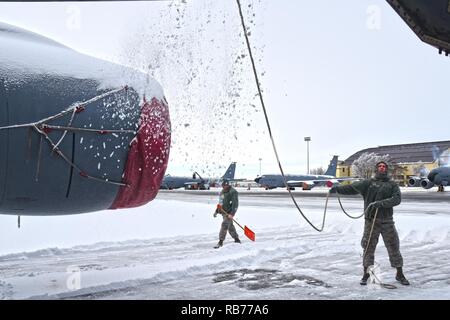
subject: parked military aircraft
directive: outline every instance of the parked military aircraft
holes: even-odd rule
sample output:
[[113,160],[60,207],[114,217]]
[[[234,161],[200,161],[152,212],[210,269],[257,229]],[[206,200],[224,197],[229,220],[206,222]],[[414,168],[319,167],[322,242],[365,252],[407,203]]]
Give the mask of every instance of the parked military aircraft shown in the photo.
[[424,178],[414,177],[409,180],[408,185],[411,187],[421,186],[425,189],[429,189],[436,186],[443,191],[443,187],[450,185],[450,167],[445,167],[441,167],[431,170],[427,177],[428,178]]
[[[305,190],[310,190],[314,187],[319,186],[326,186],[330,187],[338,184],[344,181],[358,180],[354,178],[335,178],[337,168],[338,156],[333,156],[333,157],[327,170],[324,175],[311,175],[307,174],[299,175],[286,175],[287,183],[290,189],[293,190],[297,187],[301,187]],[[261,177],[257,177],[254,181],[256,182],[266,189],[266,190],[281,187],[285,187],[282,176],[277,174],[273,174],[269,175],[262,175]]]
[[[188,177],[174,176],[166,175],[163,180],[160,187],[162,189],[169,189],[169,190],[181,188],[190,189],[201,189],[199,190],[209,189],[212,181],[213,183],[213,179],[209,178],[204,180],[196,171],[192,177]],[[236,162],[232,162],[224,174],[219,180],[227,180],[232,181],[234,178],[236,166]]]
[[157,194],[167,166],[171,139],[169,109],[161,87],[154,79],[145,74],[79,53],[55,41],[32,32],[0,22],[0,213],[20,215],[60,215],[139,206],[151,201]]

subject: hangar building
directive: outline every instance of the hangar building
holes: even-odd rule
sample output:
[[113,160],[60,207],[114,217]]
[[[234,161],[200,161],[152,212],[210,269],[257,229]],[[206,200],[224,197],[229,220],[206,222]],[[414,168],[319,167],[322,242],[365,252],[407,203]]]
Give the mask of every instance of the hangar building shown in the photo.
[[413,176],[420,176],[420,172],[426,172],[443,165],[450,164],[450,141],[438,141],[432,142],[394,145],[382,146],[364,149],[357,152],[352,155],[344,161],[340,161],[337,168],[337,177],[352,177],[352,163],[364,153],[374,153],[381,156],[388,155],[396,166],[395,175],[395,180],[406,186],[409,178]]

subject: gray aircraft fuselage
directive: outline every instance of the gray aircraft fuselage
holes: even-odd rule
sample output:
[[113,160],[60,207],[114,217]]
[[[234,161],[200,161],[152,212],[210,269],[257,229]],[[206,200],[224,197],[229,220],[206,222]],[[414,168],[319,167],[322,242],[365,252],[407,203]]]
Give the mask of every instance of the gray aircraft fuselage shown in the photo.
[[440,167],[432,170],[428,175],[427,179],[428,181],[425,180],[421,182],[421,186],[428,189],[429,188],[435,185],[438,186],[448,186],[450,183],[450,167]]
[[430,172],[426,178],[415,177],[409,178],[408,185],[411,187],[417,187],[421,186],[425,189],[429,189],[435,186],[442,186],[444,187],[450,185],[450,167],[439,167],[430,171]]
[[[282,176],[276,174],[270,175],[262,175],[254,180],[263,187],[268,189],[272,189],[280,187],[285,187]],[[286,181],[295,180],[308,181],[334,179],[336,178],[334,176],[324,175],[286,175]],[[301,184],[290,184],[291,187],[301,187]]]
[[195,179],[191,177],[189,178],[190,177],[172,176],[169,175],[165,176],[162,183],[161,184],[160,188],[163,189],[168,189],[170,190],[175,189],[182,188],[186,186],[186,184],[196,184],[201,185],[205,183],[205,181],[201,179]]
[[[199,176],[199,178],[191,177],[174,176],[166,175],[163,180],[160,187],[162,189],[176,189],[196,185],[197,185],[199,189],[209,189],[210,184],[214,183],[218,179],[206,178],[204,179]],[[218,180],[220,181],[225,179],[231,181],[234,179],[236,167],[236,162],[232,162],[227,169],[222,177]],[[195,173],[194,176],[197,174],[199,173]]]
[[[26,30],[0,22],[0,209],[0,214],[31,215],[60,215],[82,213],[116,208],[133,201],[133,206],[143,205],[145,196],[148,201],[155,197],[167,166],[170,143],[170,123],[167,106],[160,103],[163,99],[156,81],[140,73],[109,62],[81,54],[52,40]],[[44,124],[93,131],[67,131],[47,128],[48,139],[34,127],[26,124],[35,123],[48,118],[52,118]],[[142,146],[138,143],[140,124],[145,123],[145,130],[153,136]],[[85,105],[81,103],[118,88],[122,90]],[[158,96],[147,94],[146,101],[138,91],[142,83],[146,93],[158,92]],[[126,172],[137,172],[132,183],[124,180]],[[53,115],[76,108],[80,108],[61,117],[53,119]],[[148,168],[145,157],[157,157]],[[121,198],[128,190],[135,190],[128,198]],[[149,115],[143,120],[143,109],[150,110]],[[49,140],[59,143],[56,150]],[[132,198],[142,191],[142,198]],[[132,145],[140,145],[139,149],[132,149]],[[149,172],[145,177],[138,172]],[[25,125],[21,127],[10,126]]]
[[[316,186],[322,185],[326,185],[327,181],[335,179],[336,172],[338,160],[338,156],[335,155],[331,160],[326,172],[322,175],[313,175],[309,174],[297,175],[285,175],[287,184],[289,182],[289,188],[300,187],[304,187],[304,189],[309,189]],[[284,183],[282,175],[278,174],[265,174],[253,180],[266,189],[272,189],[280,187],[286,187]],[[306,183],[309,186],[305,186]]]

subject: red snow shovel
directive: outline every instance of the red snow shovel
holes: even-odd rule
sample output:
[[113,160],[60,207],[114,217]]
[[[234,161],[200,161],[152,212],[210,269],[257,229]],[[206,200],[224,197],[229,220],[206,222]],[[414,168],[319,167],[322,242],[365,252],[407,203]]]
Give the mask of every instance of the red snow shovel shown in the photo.
[[[255,233],[246,226],[242,227],[234,218],[231,218],[240,228],[244,230],[244,233],[250,240],[255,241]],[[218,211],[222,214],[228,215],[228,213],[224,210],[220,204],[218,204],[217,207]]]

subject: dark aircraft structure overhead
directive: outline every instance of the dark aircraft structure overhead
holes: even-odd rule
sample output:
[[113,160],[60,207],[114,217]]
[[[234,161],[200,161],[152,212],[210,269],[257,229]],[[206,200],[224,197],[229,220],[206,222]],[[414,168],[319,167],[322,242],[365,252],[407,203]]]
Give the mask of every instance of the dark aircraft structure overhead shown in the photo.
[[450,0],[386,0],[417,35],[421,40],[439,49],[439,53],[444,53],[448,56],[450,53]]
[[29,31],[0,22],[0,213],[22,215],[58,215],[82,213],[110,209],[137,207],[149,202],[156,196],[167,167],[171,139],[169,110],[161,87],[155,80],[147,75],[125,67],[81,54],[54,41]]

